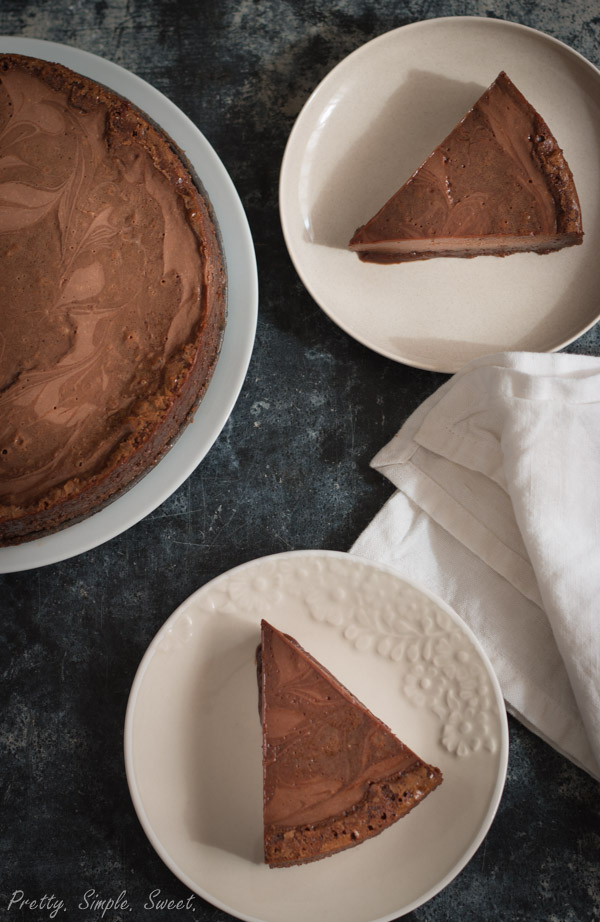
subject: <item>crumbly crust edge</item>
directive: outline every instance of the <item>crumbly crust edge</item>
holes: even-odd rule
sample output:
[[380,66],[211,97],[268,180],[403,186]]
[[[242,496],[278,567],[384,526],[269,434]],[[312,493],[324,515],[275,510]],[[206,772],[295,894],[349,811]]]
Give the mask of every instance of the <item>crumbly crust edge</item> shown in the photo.
[[420,761],[405,771],[385,780],[371,783],[364,797],[351,811],[314,825],[306,824],[300,826],[280,827],[266,826],[264,836],[265,861],[273,868],[287,867],[323,858],[356,845],[379,834],[405,816],[443,782],[441,770]]

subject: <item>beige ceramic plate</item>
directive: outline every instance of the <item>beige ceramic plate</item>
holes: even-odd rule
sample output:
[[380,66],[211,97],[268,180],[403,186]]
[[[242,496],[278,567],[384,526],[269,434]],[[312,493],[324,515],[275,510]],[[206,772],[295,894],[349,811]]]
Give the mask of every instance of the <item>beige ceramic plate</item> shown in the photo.
[[[163,861],[194,892],[241,919],[265,922],[306,922],[307,918],[332,922],[370,922],[394,919],[426,901],[452,880],[472,856],[489,829],[501,796],[506,772],[508,737],[503,698],[490,664],[469,629],[443,601],[399,578],[394,571],[336,551],[297,551],[260,559],[224,574],[195,593],[169,619],[152,642],[140,666],[131,691],[125,726],[125,758],[131,795],[144,830]],[[422,757],[443,769],[444,783],[413,812],[379,836],[339,855],[301,867],[271,870],[262,861],[262,773],[255,658],[262,616],[295,637]]]
[[[314,299],[337,325],[363,344],[390,358],[425,369],[453,372],[475,357],[506,350],[554,351],[572,341],[597,321],[600,309],[600,72],[573,50],[540,32],[512,23],[485,18],[455,17],[419,22],[382,35],[351,54],[324,79],[303,108],[292,131],[283,160],[280,185],[280,213],[287,246],[298,273]],[[507,258],[443,259],[393,266],[365,265],[345,248],[355,228],[367,221],[444,137],[503,68],[548,123],[563,148],[573,172],[582,205],[585,236],[584,245],[544,256],[520,254]]]

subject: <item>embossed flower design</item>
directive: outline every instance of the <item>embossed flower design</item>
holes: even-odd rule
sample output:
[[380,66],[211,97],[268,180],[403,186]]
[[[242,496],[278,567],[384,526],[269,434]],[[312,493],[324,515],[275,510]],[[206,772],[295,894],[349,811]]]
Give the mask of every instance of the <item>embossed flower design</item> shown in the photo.
[[227,589],[229,597],[236,607],[246,612],[255,612],[262,615],[267,612],[272,610],[274,606],[280,602],[282,597],[282,582],[283,578],[280,570],[273,561],[267,561],[261,566],[248,571],[243,570],[238,574],[232,574],[227,585]]
[[463,706],[469,706],[474,709],[488,711],[491,705],[490,687],[484,670],[474,651],[466,648],[460,634],[454,633],[438,642],[433,657],[433,663],[454,685],[457,697]]
[[323,622],[325,621],[337,627],[343,626],[348,618],[349,600],[349,591],[341,584],[333,582],[329,584],[325,583],[321,586],[317,586],[305,593],[305,601],[312,616],[315,620]]
[[397,610],[397,606],[393,605],[391,601],[395,595],[390,589],[388,574],[378,573],[372,573],[361,583],[361,600],[367,609],[383,618],[387,622],[393,619]]
[[310,596],[312,615],[320,620],[329,620],[341,628],[344,638],[360,651],[372,651],[380,656],[402,665],[400,682],[403,694],[415,706],[429,709],[440,721],[440,742],[450,752],[462,757],[487,749],[492,752],[497,745],[488,725],[492,708],[492,694],[487,675],[476,652],[448,614],[434,602],[408,586],[399,598],[396,584],[390,586],[387,574],[370,574],[352,594],[353,605],[346,611],[344,590],[339,585],[317,588]]
[[493,752],[497,746],[490,731],[488,715],[483,711],[469,707],[462,710],[456,710],[452,712],[442,729],[442,743],[448,751],[455,753],[460,757],[465,757],[485,748]]
[[403,692],[410,701],[417,706],[422,707],[426,706],[437,712],[441,706],[442,699],[448,687],[448,682],[436,667],[430,663],[418,662],[412,668],[404,677],[403,686]]
[[295,558],[279,560],[278,565],[282,579],[285,584],[285,588],[286,594],[294,598],[303,598],[307,585],[314,585],[320,578],[321,564],[319,560],[308,557],[306,558]]

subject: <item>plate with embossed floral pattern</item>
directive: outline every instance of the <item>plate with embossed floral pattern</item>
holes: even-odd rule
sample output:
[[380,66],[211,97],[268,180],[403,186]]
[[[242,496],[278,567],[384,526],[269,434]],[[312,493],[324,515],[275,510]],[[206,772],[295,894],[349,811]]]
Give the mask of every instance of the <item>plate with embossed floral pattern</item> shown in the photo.
[[[306,918],[326,918],[332,922],[371,922],[396,919],[433,897],[461,871],[480,845],[493,820],[504,786],[508,748],[506,713],[497,679],[475,636],[439,597],[399,577],[394,570],[339,551],[295,551],[254,560],[222,575],[198,590],[172,614],[153,640],[140,665],[131,690],[125,725],[125,758],[131,797],[145,833],[163,861],[193,892],[236,917],[254,922],[306,922]],[[444,783],[414,811],[376,837],[324,861],[273,871],[264,864],[262,848],[262,756],[255,659],[262,617],[293,636],[422,758],[442,768]]]

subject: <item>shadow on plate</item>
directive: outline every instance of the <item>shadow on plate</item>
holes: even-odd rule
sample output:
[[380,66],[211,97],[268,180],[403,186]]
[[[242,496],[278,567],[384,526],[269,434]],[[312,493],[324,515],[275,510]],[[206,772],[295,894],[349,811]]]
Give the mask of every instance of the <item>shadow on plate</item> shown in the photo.
[[[479,97],[485,88],[472,82],[465,83],[449,79],[427,71],[413,70],[379,110],[375,100],[373,108],[375,113],[371,122],[365,125],[359,139],[336,160],[335,168],[323,182],[323,191],[311,209],[309,234],[313,243],[345,249],[356,228],[367,221],[410,176],[436,146],[443,140]],[[498,74],[490,73],[490,84]],[[319,143],[315,147],[315,156],[319,156]]]
[[254,863],[263,862],[262,775],[262,741],[258,704],[255,653],[260,637],[259,627],[220,612],[210,633],[209,643],[194,692],[194,699],[199,703],[195,713],[191,710],[186,736],[188,750],[186,761],[189,775],[187,785],[190,796],[185,823],[192,840],[239,856]]
[[[452,374],[468,363],[483,356],[507,351],[526,352],[552,352],[561,347],[561,343],[571,341],[579,335],[565,306],[565,298],[570,286],[567,278],[564,291],[557,292],[556,302],[552,305],[548,305],[546,315],[522,336],[517,336],[513,339],[507,338],[506,342],[455,341],[438,337],[433,333],[429,336],[419,338],[407,336],[399,337],[390,337],[389,346],[400,355],[410,355],[413,362],[419,367],[438,371],[443,370],[445,374]],[[593,303],[589,305],[589,318],[582,312],[576,318],[581,327],[593,319]],[[510,324],[506,329],[511,333]],[[532,254],[535,259],[541,258]]]

